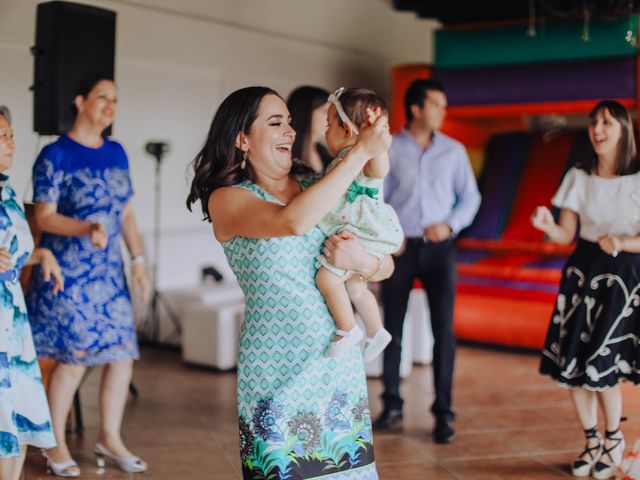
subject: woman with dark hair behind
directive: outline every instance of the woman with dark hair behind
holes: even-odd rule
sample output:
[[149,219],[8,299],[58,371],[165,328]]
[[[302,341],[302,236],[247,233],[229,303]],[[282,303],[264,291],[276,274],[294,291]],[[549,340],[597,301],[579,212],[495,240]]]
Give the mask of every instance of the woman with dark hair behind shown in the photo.
[[[614,100],[603,100],[590,113],[589,136],[595,154],[569,171],[551,202],[561,210],[557,225],[548,207],[537,207],[532,218],[532,224],[555,242],[567,245],[574,240],[579,222],[580,228],[576,247],[563,269],[559,292],[542,355],[540,372],[552,376],[561,386],[569,388],[574,406],[586,438],[586,447],[572,464],[572,475],[579,477],[592,476],[597,479],[611,478],[621,461],[625,444],[620,427],[622,404],[620,379],[640,383],[640,161],[637,154],[631,117],[624,106]],[[604,439],[598,431],[598,402],[603,409],[605,424]]]
[[105,457],[109,457],[125,472],[144,472],[147,464],[131,453],[123,443],[120,431],[134,361],[139,355],[130,296],[126,283],[120,243],[122,237],[132,257],[132,282],[146,300],[150,293],[142,247],[131,200],[133,193],[126,154],[120,144],[103,137],[103,131],[112,124],[117,108],[117,88],[112,80],[99,76],[91,76],[78,85],[74,102],[77,113],[72,129],[42,150],[33,167],[35,220],[43,232],[40,244],[51,249],[59,260],[66,280],[65,291],[55,297],[48,291],[38,268],[32,272],[28,303],[36,349],[40,357],[54,359],[58,361],[52,373],[48,392],[54,430],[58,446],[42,452],[50,469],[58,476],[79,476],[80,470],[71,457],[65,438],[65,425],[74,395],[88,366],[104,365],[99,394],[100,428],[94,449],[99,466],[103,466]]
[[205,218],[213,223],[215,237],[221,242],[228,260],[245,294],[246,306],[238,357],[238,406],[242,470],[244,479],[282,478],[377,479],[362,353],[354,348],[339,358],[327,359],[323,354],[333,338],[334,322],[315,283],[316,258],[323,247],[335,266],[360,272],[364,276],[379,280],[391,274],[393,263],[388,254],[380,264],[375,256],[365,252],[354,235],[325,237],[316,225],[345,192],[368,160],[385,152],[391,140],[386,119],[382,116],[372,125],[363,128],[356,143],[333,170],[314,183],[316,176],[303,173],[292,161],[291,148],[295,138],[286,104],[275,91],[264,87],[248,87],[232,93],[223,101],[214,117],[205,145],[194,161],[194,177],[186,206],[200,201]]
[[302,86],[293,90],[287,99],[287,105],[292,117],[291,125],[296,133],[296,138],[293,145],[292,155],[294,159],[298,159],[317,173],[323,172],[333,158],[324,143],[327,124],[327,114],[329,107],[328,99],[329,93],[323,89],[311,86]]

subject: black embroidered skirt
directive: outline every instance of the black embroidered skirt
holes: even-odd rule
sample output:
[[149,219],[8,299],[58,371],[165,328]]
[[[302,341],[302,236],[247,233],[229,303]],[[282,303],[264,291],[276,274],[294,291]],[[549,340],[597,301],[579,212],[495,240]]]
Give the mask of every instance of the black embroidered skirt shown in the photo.
[[563,269],[559,292],[542,353],[540,372],[551,376],[562,385],[569,387],[578,386],[593,390],[603,390],[616,385],[621,378],[640,383],[640,292],[640,254],[622,253],[614,257],[603,252],[597,244],[581,239]]

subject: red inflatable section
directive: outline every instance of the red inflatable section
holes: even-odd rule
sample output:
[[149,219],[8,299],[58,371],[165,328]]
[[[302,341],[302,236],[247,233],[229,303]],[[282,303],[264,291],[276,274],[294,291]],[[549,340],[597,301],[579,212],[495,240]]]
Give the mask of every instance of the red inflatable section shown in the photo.
[[550,200],[559,186],[568,157],[575,139],[574,134],[564,134],[547,142],[542,137],[538,137],[534,140],[529,158],[525,166],[508,222],[502,237],[505,240],[516,240],[520,241],[542,243],[545,235],[531,225],[530,218],[535,208],[540,205],[549,205]]
[[[451,106],[448,110],[449,115],[458,118],[480,118],[485,119],[488,115],[493,118],[509,116],[536,115],[565,114],[588,114],[595,105],[598,100],[578,100],[561,102],[557,101],[545,103],[523,103],[499,105],[500,104],[484,105],[460,106]],[[621,98],[615,99],[630,109],[635,109],[637,105],[637,100]]]
[[404,103],[404,95],[411,82],[418,79],[425,79],[431,77],[431,67],[424,65],[407,65],[392,69],[392,88],[390,120],[390,127],[393,134],[399,131],[406,125],[406,117],[403,105]]

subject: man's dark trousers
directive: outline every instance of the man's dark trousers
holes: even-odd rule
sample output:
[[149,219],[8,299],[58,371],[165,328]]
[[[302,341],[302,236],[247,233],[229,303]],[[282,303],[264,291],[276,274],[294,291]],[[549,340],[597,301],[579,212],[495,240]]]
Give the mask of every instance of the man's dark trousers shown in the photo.
[[438,243],[424,242],[422,238],[409,238],[404,252],[395,259],[395,269],[393,275],[382,284],[382,294],[385,328],[392,334],[392,340],[384,353],[383,373],[384,391],[382,396],[386,410],[402,409],[403,401],[399,393],[401,348],[403,327],[409,296],[416,278],[420,279],[426,291],[429,303],[431,322],[434,339],[433,366],[435,397],[431,410],[436,417],[453,419],[452,402],[452,385],[455,354],[455,340],[453,332],[453,311],[456,279],[455,248],[452,239]]

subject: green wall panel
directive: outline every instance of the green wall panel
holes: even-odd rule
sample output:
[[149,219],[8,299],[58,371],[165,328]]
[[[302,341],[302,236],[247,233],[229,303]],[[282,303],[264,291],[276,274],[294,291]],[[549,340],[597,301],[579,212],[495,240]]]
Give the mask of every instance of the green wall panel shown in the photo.
[[510,26],[489,28],[451,29],[438,30],[435,34],[435,66],[440,67],[467,67],[471,66],[512,64],[606,57],[637,54],[637,48],[627,40],[629,28],[636,40],[638,36],[638,15],[608,21],[602,20],[592,21],[589,29],[590,41],[582,41],[583,22],[539,23],[536,27],[537,36],[532,37],[527,35],[527,25]]

